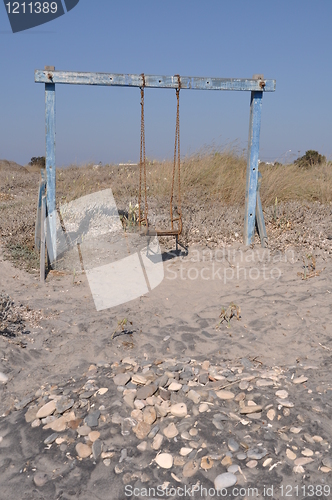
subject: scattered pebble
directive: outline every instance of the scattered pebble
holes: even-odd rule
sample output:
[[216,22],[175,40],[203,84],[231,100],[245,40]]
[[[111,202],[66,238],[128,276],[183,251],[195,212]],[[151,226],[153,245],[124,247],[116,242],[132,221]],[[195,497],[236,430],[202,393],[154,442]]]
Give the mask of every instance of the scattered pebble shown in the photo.
[[160,455],[159,453],[155,459],[156,463],[162,468],[166,469],[170,469],[173,465],[173,457],[171,454],[167,453],[161,453]]
[[219,475],[215,478],[214,482],[214,486],[216,490],[222,490],[230,487],[236,484],[237,480],[237,477],[233,474],[228,472]]

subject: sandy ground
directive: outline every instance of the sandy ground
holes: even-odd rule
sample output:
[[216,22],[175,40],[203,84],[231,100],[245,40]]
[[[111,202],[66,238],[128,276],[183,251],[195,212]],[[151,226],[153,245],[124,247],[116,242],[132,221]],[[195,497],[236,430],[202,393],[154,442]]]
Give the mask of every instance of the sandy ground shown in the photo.
[[[100,370],[100,377],[107,370],[111,375],[118,363],[128,356],[140,364],[159,360],[188,358],[217,365],[235,365],[245,358],[259,369],[279,368],[291,378],[305,374],[308,380],[291,397],[295,405],[286,421],[281,420],[273,441],[275,449],[278,441],[285,447],[281,437],[282,427],[289,438],[288,448],[292,446],[291,425],[296,425],[298,414],[302,415],[302,427],[311,435],[319,435],[324,443],[324,450],[299,438],[303,448],[310,447],[319,459],[295,474],[283,451],[280,464],[270,471],[261,467],[246,470],[246,484],[258,484],[261,489],[259,498],[263,498],[262,485],[279,485],[272,498],[282,498],[280,485],[304,486],[311,485],[331,485],[331,493],[319,498],[330,498],[332,494],[332,472],[320,470],[322,456],[331,456],[332,377],[331,372],[332,350],[332,265],[330,257],[323,253],[316,256],[316,276],[303,280],[303,255],[290,249],[285,253],[273,253],[259,248],[249,249],[239,245],[227,248],[226,252],[191,246],[187,257],[164,254],[164,279],[158,287],[143,296],[124,304],[97,312],[85,275],[57,275],[56,271],[49,274],[45,284],[41,284],[38,277],[17,269],[0,257],[1,291],[10,295],[15,302],[41,312],[43,318],[37,326],[25,325],[31,333],[11,338],[0,337],[0,369],[8,378],[7,384],[0,384],[0,477],[0,499],[36,499],[141,498],[137,496],[125,496],[124,483],[138,481],[113,472],[118,459],[108,468],[100,461],[93,465],[90,459],[67,461],[66,455],[44,445],[43,441],[47,435],[40,427],[34,429],[23,418],[27,409],[15,410],[14,405],[44,387],[62,387],[70,380],[80,380],[92,364]],[[233,318],[220,324],[220,312],[232,303],[240,308],[240,319]],[[156,485],[160,477],[155,464],[145,463],[149,486]],[[36,486],[33,478],[37,472],[48,474],[46,485]],[[126,471],[133,472],[143,459],[136,453],[132,462],[128,462]],[[199,478],[202,485],[213,486],[213,480],[201,471]],[[127,329],[112,336],[120,321],[127,318]],[[175,483],[171,471],[162,469],[162,480]],[[219,462],[214,468],[214,476],[227,471]],[[303,489],[297,498],[310,498]],[[119,452],[125,446],[114,438]],[[299,444],[294,442],[295,452],[300,453]],[[189,481],[193,484],[198,480],[194,475]],[[137,441],[128,447],[136,450]],[[108,390],[117,392],[114,384]],[[265,440],[260,433],[261,444]]]

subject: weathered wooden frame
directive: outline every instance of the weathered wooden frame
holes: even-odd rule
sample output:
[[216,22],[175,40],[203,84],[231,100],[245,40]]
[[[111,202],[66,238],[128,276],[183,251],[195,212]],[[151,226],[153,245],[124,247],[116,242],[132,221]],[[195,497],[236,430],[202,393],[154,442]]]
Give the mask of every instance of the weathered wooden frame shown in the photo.
[[[55,84],[93,85],[137,87],[157,88],[207,90],[251,91],[249,130],[247,169],[245,204],[244,242],[247,246],[253,243],[256,220],[262,244],[267,240],[262,210],[258,190],[258,164],[262,101],[263,93],[275,91],[276,81],[264,79],[263,75],[256,75],[251,79],[244,79],[174,76],[139,75],[83,72],[58,71],[52,66],[45,66],[44,70],[35,70],[35,82],[45,84],[46,123],[46,161],[47,183],[47,211],[49,218],[48,226],[50,233],[48,239],[51,243],[48,251],[51,263],[56,259],[56,223],[55,219],[56,197],[55,137],[56,133],[55,124]],[[256,206],[258,217],[256,219]]]

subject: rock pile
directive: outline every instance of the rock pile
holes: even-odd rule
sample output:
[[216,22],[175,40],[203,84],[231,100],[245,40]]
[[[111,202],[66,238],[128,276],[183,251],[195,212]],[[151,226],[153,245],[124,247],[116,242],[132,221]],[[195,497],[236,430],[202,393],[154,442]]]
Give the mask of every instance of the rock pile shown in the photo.
[[[124,485],[134,481],[147,482],[158,477],[161,485],[166,478],[176,483],[186,483],[195,476],[198,481],[210,481],[219,489],[252,478],[254,473],[264,475],[287,468],[295,475],[312,474],[315,470],[330,476],[332,469],[331,433],[327,434],[324,426],[329,420],[329,409],[317,404],[317,398],[312,399],[313,390],[309,388],[308,375],[315,367],[267,368],[246,358],[232,363],[211,364],[208,360],[201,362],[189,358],[149,360],[137,360],[128,357],[119,362],[93,364],[80,380],[72,379],[62,386],[42,387],[33,395],[15,403],[15,411],[25,411],[25,420],[41,435],[46,448],[55,448],[67,458],[90,461],[94,464],[100,461],[121,477]],[[331,391],[331,387],[326,386],[324,391]]]

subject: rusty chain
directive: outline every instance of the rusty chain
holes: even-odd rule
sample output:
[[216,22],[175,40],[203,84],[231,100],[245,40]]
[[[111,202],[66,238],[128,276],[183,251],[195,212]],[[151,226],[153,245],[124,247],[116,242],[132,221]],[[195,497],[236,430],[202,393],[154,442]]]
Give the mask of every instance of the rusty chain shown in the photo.
[[[178,80],[178,87],[176,90],[177,105],[174,156],[171,191],[170,208],[171,228],[174,229],[174,222],[179,221],[178,232],[179,236],[182,231],[181,191],[180,162],[180,126],[179,103],[179,99],[181,84],[180,75],[175,75]],[[140,88],[141,96],[141,127],[140,150],[140,161],[139,184],[139,197],[138,201],[139,209],[139,218],[138,216],[139,228],[144,221],[147,228],[148,226],[148,212],[147,193],[146,170],[145,132],[144,107],[144,99],[145,77],[142,73],[142,87]],[[173,219],[173,206],[174,190],[176,170],[176,166],[178,166],[178,203],[177,208],[178,214],[178,218]],[[142,172],[143,171],[144,191],[145,199],[144,212],[143,216],[141,207],[142,203]]]
[[[142,87],[140,88],[141,94],[141,127],[140,150],[140,163],[139,186],[139,222],[139,227],[143,221],[147,227],[148,225],[148,218],[147,220],[148,213],[147,194],[146,171],[146,162],[145,139],[145,132],[144,109],[144,99],[145,77],[142,73]],[[144,185],[145,202],[144,209],[144,216],[142,217],[141,205],[141,201],[142,179],[142,171],[143,169]]]

